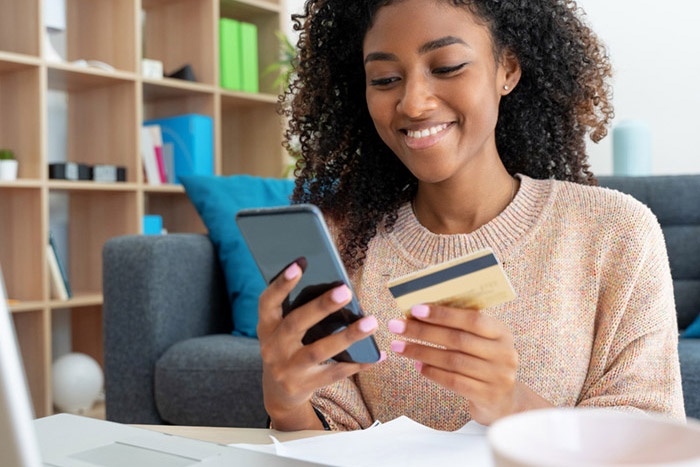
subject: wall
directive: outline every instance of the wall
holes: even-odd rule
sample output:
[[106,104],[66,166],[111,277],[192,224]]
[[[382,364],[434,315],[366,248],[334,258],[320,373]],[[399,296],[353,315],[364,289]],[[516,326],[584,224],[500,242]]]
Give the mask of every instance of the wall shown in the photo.
[[[579,6],[585,10],[591,25],[608,47],[615,70],[614,87],[614,100],[616,115],[613,124],[626,119],[642,119],[652,128],[652,174],[700,173],[700,147],[695,140],[700,122],[697,112],[700,107],[700,89],[695,80],[700,74],[700,60],[697,60],[693,45],[700,44],[700,27],[696,26],[700,14],[700,2],[692,0],[579,0]],[[595,173],[603,175],[612,173],[612,132],[599,144],[589,143],[590,160]],[[286,0],[289,14],[302,11],[304,0]],[[287,31],[292,36],[291,25]]]

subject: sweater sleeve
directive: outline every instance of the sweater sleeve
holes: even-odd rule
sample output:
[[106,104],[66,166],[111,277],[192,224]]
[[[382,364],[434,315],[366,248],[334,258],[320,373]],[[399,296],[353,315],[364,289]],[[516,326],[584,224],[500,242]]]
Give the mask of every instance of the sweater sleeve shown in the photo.
[[644,205],[638,205],[630,222],[634,227],[629,235],[611,239],[609,250],[601,253],[602,269],[601,291],[598,306],[593,352],[587,378],[577,406],[609,407],[660,414],[679,420],[685,419],[678,352],[678,331],[672,281],[663,233],[654,215]]
[[362,397],[360,390],[352,378],[346,378],[335,383],[317,390],[311,400],[312,404],[325,418],[332,430],[347,431],[367,428],[373,423],[368,409]]

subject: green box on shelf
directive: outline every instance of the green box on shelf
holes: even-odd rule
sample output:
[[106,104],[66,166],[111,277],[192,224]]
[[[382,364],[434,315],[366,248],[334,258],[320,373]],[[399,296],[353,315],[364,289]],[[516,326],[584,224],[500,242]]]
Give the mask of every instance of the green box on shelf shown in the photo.
[[183,115],[145,121],[143,125],[156,124],[160,125],[162,134],[163,144],[172,144],[175,179],[175,183],[180,183],[179,177],[185,175],[214,175],[213,122],[211,116],[196,114],[185,114]]
[[220,18],[219,23],[220,55],[220,87],[237,91],[242,89],[241,56],[241,42],[240,38],[241,32],[241,23],[237,20],[226,18]]

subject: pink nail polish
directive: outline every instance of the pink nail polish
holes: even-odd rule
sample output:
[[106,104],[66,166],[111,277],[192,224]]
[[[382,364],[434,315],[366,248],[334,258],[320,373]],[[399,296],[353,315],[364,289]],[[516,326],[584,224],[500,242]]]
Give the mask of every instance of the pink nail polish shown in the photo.
[[402,341],[392,341],[390,345],[391,350],[394,352],[399,353],[403,353],[405,349],[406,343]]
[[389,331],[396,334],[401,334],[405,331],[406,325],[405,320],[393,319],[389,321],[388,326]]
[[414,366],[417,372],[419,373],[422,371],[423,363],[419,361],[415,361],[414,364]]
[[351,298],[351,293],[349,289],[346,285],[342,285],[335,288],[332,292],[331,297],[332,301],[339,304],[345,302]]
[[426,305],[421,305],[414,305],[411,310],[412,317],[413,316],[417,318],[427,318],[429,315],[429,307]]
[[286,280],[291,280],[295,278],[300,274],[301,270],[298,264],[294,263],[288,267],[284,272],[284,276]]
[[388,357],[386,352],[384,351],[380,351],[380,358],[377,363],[379,363],[385,361]]
[[363,332],[368,332],[372,331],[377,328],[378,324],[377,319],[373,316],[366,316],[359,321],[359,329]]

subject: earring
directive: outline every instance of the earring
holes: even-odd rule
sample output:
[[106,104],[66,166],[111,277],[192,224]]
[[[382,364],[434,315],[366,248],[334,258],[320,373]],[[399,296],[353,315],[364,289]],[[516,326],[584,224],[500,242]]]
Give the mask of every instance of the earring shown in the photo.
[[509,90],[509,86],[508,85],[504,85],[503,88],[506,92],[507,91]]

